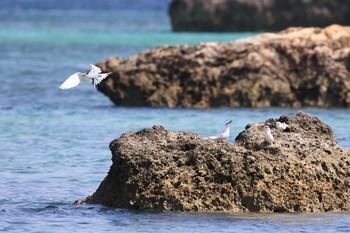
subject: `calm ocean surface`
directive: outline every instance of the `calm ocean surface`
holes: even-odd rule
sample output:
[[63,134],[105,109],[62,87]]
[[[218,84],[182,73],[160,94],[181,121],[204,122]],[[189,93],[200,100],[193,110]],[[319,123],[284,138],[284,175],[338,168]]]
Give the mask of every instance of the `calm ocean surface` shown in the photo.
[[[151,108],[134,108],[116,107],[104,96],[89,85],[82,85],[72,90],[62,91],[57,88],[69,75],[77,71],[85,71],[88,66],[113,55],[127,57],[140,51],[164,44],[194,44],[203,41],[228,41],[254,35],[254,33],[208,34],[172,33],[167,15],[167,1],[151,0],[144,1],[140,0],[97,1],[87,0],[0,0],[0,68],[1,72],[0,103],[0,231],[11,232],[263,232],[350,232],[350,213],[292,214],[218,214],[134,212],[122,209],[112,209],[97,205],[73,206],[72,202],[92,194],[106,175],[111,164],[111,156],[108,146],[110,141],[124,133],[159,124],[173,130],[189,130],[206,136],[222,132],[225,121],[233,120],[231,141],[249,123],[260,122],[272,117],[276,118],[283,114],[295,114],[298,109],[208,109],[204,110]],[[350,139],[348,127],[350,110],[304,109],[304,111],[317,116],[333,127],[335,135],[342,146],[350,150]]]

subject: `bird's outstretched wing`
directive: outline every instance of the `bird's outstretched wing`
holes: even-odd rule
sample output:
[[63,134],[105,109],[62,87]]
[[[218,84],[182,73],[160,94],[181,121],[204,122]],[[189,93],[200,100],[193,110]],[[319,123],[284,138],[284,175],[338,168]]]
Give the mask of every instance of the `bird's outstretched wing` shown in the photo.
[[111,74],[111,72],[107,73],[102,73],[98,75],[98,78],[95,78],[93,83],[94,85],[95,86],[96,86],[101,83],[101,81],[108,77],[109,74]]
[[90,64],[91,69],[90,70],[88,73],[88,76],[92,77],[96,77],[102,72],[100,68],[94,65]]
[[77,86],[80,82],[80,78],[85,74],[83,74],[79,72],[75,73],[68,78],[60,87],[60,89],[67,89]]

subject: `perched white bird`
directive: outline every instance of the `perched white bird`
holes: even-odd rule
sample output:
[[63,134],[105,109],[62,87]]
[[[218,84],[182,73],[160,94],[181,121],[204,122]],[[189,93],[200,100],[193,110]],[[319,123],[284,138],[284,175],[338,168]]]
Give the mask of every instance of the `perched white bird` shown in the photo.
[[276,122],[276,128],[279,129],[284,130],[289,126],[287,124],[283,122],[284,123],[278,122]]
[[266,128],[265,133],[265,142],[271,143],[274,142],[274,139],[270,129],[267,125],[265,128]]
[[228,122],[225,125],[225,129],[222,134],[216,136],[212,136],[206,137],[206,139],[210,139],[218,142],[220,141],[224,141],[225,140],[229,137],[230,133],[230,125],[232,121],[232,120]]
[[84,73],[77,72],[70,76],[60,87],[60,89],[68,89],[76,86],[82,81],[88,82],[93,84],[95,86],[97,85],[111,73],[101,73],[101,69],[98,67],[91,64],[90,63],[91,68],[90,71],[84,74]]

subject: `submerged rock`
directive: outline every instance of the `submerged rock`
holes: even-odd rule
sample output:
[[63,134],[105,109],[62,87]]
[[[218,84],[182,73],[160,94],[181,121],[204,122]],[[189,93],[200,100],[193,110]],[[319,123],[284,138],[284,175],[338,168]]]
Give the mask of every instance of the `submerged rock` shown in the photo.
[[[350,153],[338,145],[331,128],[315,117],[300,112],[295,116],[282,116],[278,119],[270,119],[263,123],[247,125],[246,129],[237,136],[234,143],[205,140],[201,136],[191,132],[177,131],[170,131],[161,126],[156,126],[136,132],[127,133],[110,143],[113,163],[107,176],[93,195],[85,199],[82,203],[94,203],[113,207],[140,210],[183,211],[270,212],[314,212],[350,210],[350,201],[348,180],[350,173]],[[269,126],[275,138],[275,142],[271,144],[264,143],[264,126]],[[275,129],[275,125],[277,121],[288,123],[288,128],[284,130]]]
[[347,1],[341,0],[245,0],[172,0],[169,9],[169,13],[171,20],[173,31],[197,31],[221,32],[244,31],[277,31],[292,26],[300,26],[309,27],[311,26],[324,27],[334,23],[348,25],[350,21],[350,5]]
[[111,57],[97,65],[105,72],[114,72],[98,86],[98,90],[102,92],[112,100],[116,105],[129,106],[184,107],[206,108],[211,107],[268,107],[272,106],[285,107],[350,107],[350,37],[350,27],[345,27],[334,25],[323,29],[319,28],[290,28],[277,34],[267,33],[251,38],[236,41],[228,43],[204,43],[193,46],[180,45],[176,46],[163,46],[142,52],[127,59]]

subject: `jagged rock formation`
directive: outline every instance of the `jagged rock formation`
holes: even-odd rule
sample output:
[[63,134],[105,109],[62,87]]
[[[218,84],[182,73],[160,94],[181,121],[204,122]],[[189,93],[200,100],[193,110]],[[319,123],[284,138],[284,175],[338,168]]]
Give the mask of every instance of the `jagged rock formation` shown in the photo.
[[97,65],[105,72],[113,72],[110,77],[99,85],[98,89],[111,99],[116,105],[127,106],[186,107],[204,108],[213,107],[300,107],[304,106],[323,107],[350,107],[350,27],[344,27],[337,25],[333,25],[326,28],[290,28],[277,34],[267,33],[255,37],[227,43],[204,43],[193,46],[163,46],[142,52],[127,59],[111,57]]
[[349,25],[350,19],[350,4],[345,0],[252,0],[173,0],[169,7],[169,15],[171,19],[172,27],[174,31],[193,31],[222,32],[245,31],[276,31],[284,29],[291,26],[298,26],[309,27],[313,26],[320,27],[324,27],[333,24]]
[[[349,182],[350,168],[350,153],[338,145],[329,126],[321,122],[318,118],[300,112],[295,116],[282,116],[278,119],[270,119],[263,123],[247,125],[244,131],[237,136],[235,143],[206,140],[202,137],[194,133],[181,131],[175,132],[167,130],[161,126],[156,126],[136,132],[127,133],[110,143],[113,163],[107,176],[93,195],[85,199],[82,203],[95,203],[113,207],[140,210],[183,211],[217,211],[240,212],[314,212],[350,210]],[[269,144],[264,142],[264,129],[265,125],[270,126],[276,142]],[[284,122],[289,125],[286,130],[275,129],[276,121]]]

